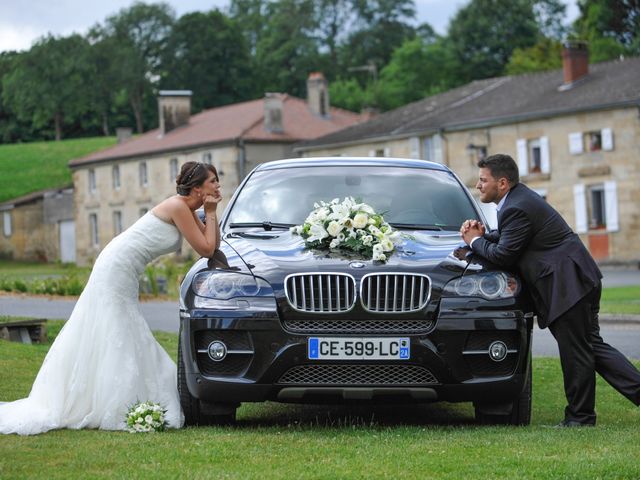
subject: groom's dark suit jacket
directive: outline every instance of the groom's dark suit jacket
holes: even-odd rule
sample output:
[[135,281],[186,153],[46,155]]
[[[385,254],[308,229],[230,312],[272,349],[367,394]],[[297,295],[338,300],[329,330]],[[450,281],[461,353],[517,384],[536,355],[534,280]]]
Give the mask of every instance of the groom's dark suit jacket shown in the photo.
[[490,232],[473,242],[473,251],[497,265],[508,267],[516,267],[529,290],[535,303],[540,327],[545,328],[574,305],[598,285],[602,275],[595,262],[581,241],[564,220],[542,197],[523,184],[517,184],[510,191],[498,215],[498,230]]

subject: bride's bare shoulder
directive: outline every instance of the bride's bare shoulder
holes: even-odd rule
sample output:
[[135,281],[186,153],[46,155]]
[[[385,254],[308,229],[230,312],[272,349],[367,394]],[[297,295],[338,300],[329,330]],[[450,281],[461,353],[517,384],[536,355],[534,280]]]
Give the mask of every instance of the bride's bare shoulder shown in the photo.
[[164,200],[155,206],[152,210],[154,214],[164,220],[168,221],[175,220],[176,216],[190,215],[190,210],[187,204],[175,195]]

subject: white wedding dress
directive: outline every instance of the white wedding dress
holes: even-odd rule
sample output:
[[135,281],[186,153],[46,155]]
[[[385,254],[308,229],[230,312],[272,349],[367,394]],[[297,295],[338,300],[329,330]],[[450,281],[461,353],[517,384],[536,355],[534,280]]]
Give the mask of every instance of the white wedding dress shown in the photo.
[[167,410],[166,419],[169,427],[180,428],[184,419],[180,405],[176,379],[176,365],[162,347],[157,343],[141,313],[138,301],[139,278],[147,263],[158,256],[177,250],[181,238],[177,228],[148,212],[127,230],[113,239],[98,256],[87,284],[78,300],[70,317],[52,345],[36,378],[28,398],[0,405],[0,433],[36,434],[54,429],[67,428],[72,429],[97,428],[107,430],[122,430],[126,428],[125,417],[128,407],[137,402],[150,401],[159,403]]

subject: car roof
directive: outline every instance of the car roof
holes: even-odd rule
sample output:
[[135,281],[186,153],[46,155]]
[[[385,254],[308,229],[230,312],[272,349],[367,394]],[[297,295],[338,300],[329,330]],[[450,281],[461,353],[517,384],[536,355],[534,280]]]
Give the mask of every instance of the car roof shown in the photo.
[[266,162],[259,165],[255,171],[269,170],[292,167],[325,166],[385,166],[406,167],[427,169],[445,171],[450,171],[449,168],[441,164],[429,161],[416,159],[381,157],[308,157],[304,158],[295,158]]

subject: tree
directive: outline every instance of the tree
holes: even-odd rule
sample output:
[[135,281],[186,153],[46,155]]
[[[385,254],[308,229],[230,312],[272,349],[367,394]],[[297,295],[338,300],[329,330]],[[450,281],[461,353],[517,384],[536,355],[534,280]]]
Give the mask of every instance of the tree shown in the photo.
[[261,91],[282,91],[304,97],[306,90],[306,81],[308,73],[318,69],[319,61],[318,46],[314,33],[317,29],[317,25],[313,0],[281,0],[268,5],[267,12],[267,23],[263,35],[258,42],[256,48],[256,76],[261,82]]
[[447,41],[439,38],[435,41],[428,43],[420,38],[408,40],[400,47],[394,51],[392,58],[388,65],[382,70],[380,80],[376,88],[377,105],[383,110],[389,110],[423,98],[427,96],[442,92],[459,85],[459,81],[455,75],[457,66],[453,53]]
[[556,69],[562,67],[562,42],[544,37],[540,41],[533,46],[528,48],[519,48],[515,49],[506,67],[505,72],[510,75],[522,74],[526,73]]
[[214,106],[227,104],[250,98],[253,91],[249,49],[237,23],[218,11],[213,11],[206,13],[196,12],[184,15],[174,24],[165,52],[161,85],[169,89],[189,89],[193,91],[193,110],[197,111]]
[[580,14],[573,27],[573,37],[589,40],[590,60],[595,62],[615,58],[623,54],[640,55],[640,0],[580,0],[578,3]]
[[350,67],[372,64],[379,70],[388,63],[395,49],[401,45],[405,40],[413,38],[416,34],[415,30],[409,23],[415,16],[414,2],[410,0],[352,0],[356,19],[356,30],[351,33],[339,49],[339,62],[342,68],[346,70]]
[[160,77],[162,56],[176,16],[173,11],[166,3],[148,4],[137,2],[128,8],[120,10],[116,15],[108,17],[103,27],[98,26],[94,28],[96,37],[103,40],[108,38],[112,39],[113,54],[118,70],[117,74],[118,82],[125,90],[135,117],[137,130],[141,134],[144,130],[144,123],[145,103],[146,97]]
[[63,137],[63,127],[65,122],[72,122],[89,110],[90,88],[94,73],[88,60],[89,54],[89,43],[79,35],[72,35],[65,38],[59,38],[48,36],[40,40],[27,52],[16,57],[12,72],[6,75],[3,81],[3,101],[17,115],[20,120],[33,122],[34,128],[43,128],[53,123],[56,141]]
[[472,0],[469,4],[458,11],[449,26],[448,35],[459,64],[459,74],[463,82],[501,75],[515,48],[528,48],[536,43],[540,30],[537,24],[532,2],[528,0]]

